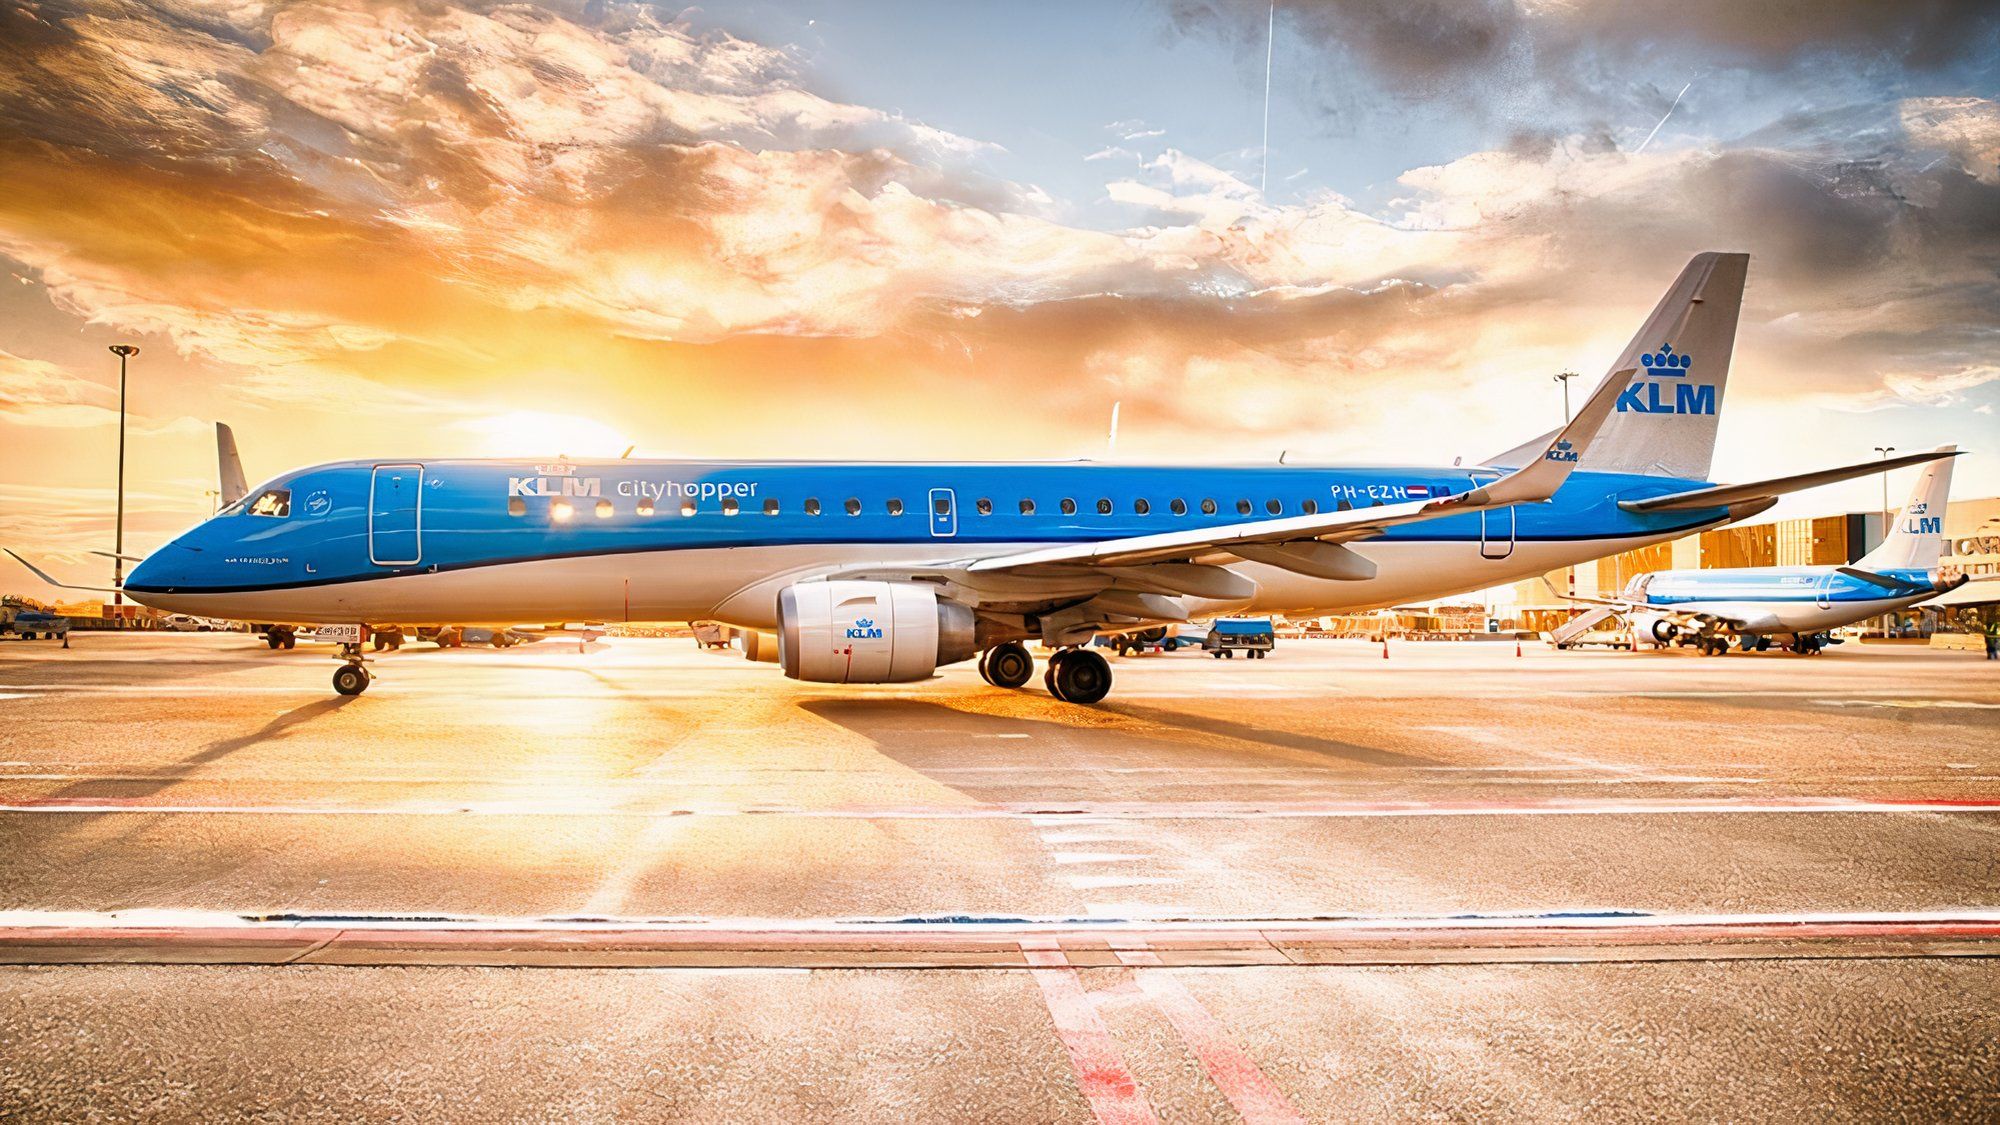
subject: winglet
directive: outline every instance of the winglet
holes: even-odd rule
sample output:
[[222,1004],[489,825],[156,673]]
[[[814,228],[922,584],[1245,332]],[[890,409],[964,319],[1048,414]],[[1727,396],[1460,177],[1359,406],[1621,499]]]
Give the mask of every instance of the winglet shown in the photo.
[[1533,462],[1490,483],[1438,502],[1442,505],[1455,504],[1477,507],[1486,507],[1550,500],[1573,470],[1614,409],[1618,396],[1636,371],[1628,367],[1608,374],[1569,422],[1556,433]]
[[232,429],[225,423],[215,422],[218,463],[218,489],[221,507],[226,507],[239,501],[247,495],[248,487],[237,446]]
[[118,588],[69,584],[58,581],[9,548],[0,548],[48,585],[62,589],[81,590],[106,593],[119,593]]

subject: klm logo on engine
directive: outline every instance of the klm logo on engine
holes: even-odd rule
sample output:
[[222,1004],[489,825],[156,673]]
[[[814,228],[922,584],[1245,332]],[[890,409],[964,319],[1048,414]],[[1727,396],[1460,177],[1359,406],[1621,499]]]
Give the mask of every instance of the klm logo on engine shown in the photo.
[[1673,353],[1671,345],[1663,345],[1659,351],[1641,356],[1640,361],[1644,369],[1643,381],[1631,383],[1618,397],[1615,408],[1621,413],[1715,415],[1717,411],[1716,387],[1709,385],[1699,385],[1683,381],[1668,383],[1653,380],[1687,380],[1692,363],[1691,355]]
[[845,639],[851,640],[874,639],[883,639],[883,630],[879,627],[869,618],[858,618],[853,625],[845,630]]

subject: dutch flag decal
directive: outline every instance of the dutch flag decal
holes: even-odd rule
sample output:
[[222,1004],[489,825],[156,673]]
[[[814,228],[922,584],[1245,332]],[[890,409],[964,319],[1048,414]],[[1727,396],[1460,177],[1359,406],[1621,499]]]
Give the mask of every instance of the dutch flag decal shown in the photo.
[[1407,492],[1410,496],[1420,498],[1429,498],[1431,495],[1431,490],[1429,486],[1425,485],[1411,485],[1407,487]]

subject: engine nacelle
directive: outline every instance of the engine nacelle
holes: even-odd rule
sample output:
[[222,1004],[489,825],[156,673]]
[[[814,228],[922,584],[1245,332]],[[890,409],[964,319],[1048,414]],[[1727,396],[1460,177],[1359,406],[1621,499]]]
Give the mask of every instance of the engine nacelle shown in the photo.
[[778,600],[778,643],[780,663],[786,676],[804,681],[828,683],[886,683],[927,679],[938,666],[969,659],[978,651],[975,635],[975,617],[970,607],[938,597],[935,589],[914,583],[878,581],[828,581],[793,584],[781,590]]
[[1679,625],[1671,619],[1663,616],[1646,615],[1638,623],[1641,631],[1648,635],[1658,645],[1671,645],[1677,643],[1681,631]]

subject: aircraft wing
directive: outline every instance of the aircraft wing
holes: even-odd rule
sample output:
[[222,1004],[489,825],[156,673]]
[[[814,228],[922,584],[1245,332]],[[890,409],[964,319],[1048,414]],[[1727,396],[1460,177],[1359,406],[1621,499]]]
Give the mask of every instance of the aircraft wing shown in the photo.
[[1791,492],[1871,475],[1960,454],[1950,449],[1939,449],[1808,473],[1739,485],[1719,485],[1639,500],[1620,501],[1619,507],[1632,512],[1671,511],[1727,507],[1741,503],[1775,499]]

